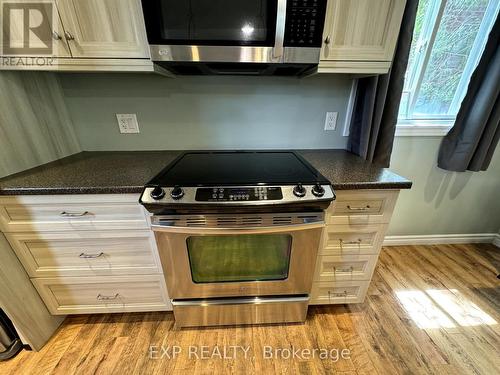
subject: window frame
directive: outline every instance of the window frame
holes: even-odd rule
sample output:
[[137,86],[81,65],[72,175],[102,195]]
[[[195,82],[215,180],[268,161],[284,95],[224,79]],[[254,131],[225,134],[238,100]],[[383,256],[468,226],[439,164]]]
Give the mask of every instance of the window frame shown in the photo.
[[[457,113],[465,95],[470,78],[481,56],[485,46],[487,37],[498,15],[500,6],[495,0],[489,0],[485,13],[464,68],[447,115],[429,116],[425,118],[397,118],[396,136],[445,136],[453,126],[456,116],[449,113]],[[409,93],[407,113],[412,113],[419,95],[420,88],[429,62],[432,51],[448,0],[437,0],[432,2],[424,17],[422,29],[417,42],[417,48],[422,48],[407,74],[410,90],[405,91]]]

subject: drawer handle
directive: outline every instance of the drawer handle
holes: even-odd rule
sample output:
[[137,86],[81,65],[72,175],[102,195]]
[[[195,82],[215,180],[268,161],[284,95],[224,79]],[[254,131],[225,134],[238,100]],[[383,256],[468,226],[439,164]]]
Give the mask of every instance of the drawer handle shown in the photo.
[[333,267],[334,273],[335,275],[337,272],[344,273],[348,273],[346,272],[352,273],[354,270],[353,266],[348,267],[350,268],[339,268]]
[[100,294],[98,294],[97,299],[99,301],[105,301],[116,300],[120,296],[119,293],[114,294],[116,295],[111,296],[107,296]]
[[348,295],[347,291],[345,291],[342,293],[334,293],[330,291],[328,291],[329,301],[330,303],[331,301],[332,296],[335,297],[343,297],[347,298],[347,293]]
[[340,243],[345,245],[350,244],[360,244],[362,243],[362,239],[360,239],[353,241],[345,241],[342,239],[340,239]]
[[80,212],[70,212],[64,211],[60,213],[60,216],[65,217],[82,217],[88,215],[89,213],[88,211]]
[[366,205],[365,207],[353,207],[349,205],[347,205],[347,209],[353,211],[366,211],[370,209],[370,205]]
[[358,245],[358,251],[362,251],[361,250],[362,239],[359,239],[355,241],[344,241],[343,239],[339,239],[340,250],[342,254],[344,250],[343,246],[346,245],[351,245],[355,244]]
[[98,254],[91,254],[81,253],[79,256],[79,258],[86,259],[93,259],[98,258],[104,255],[103,251]]

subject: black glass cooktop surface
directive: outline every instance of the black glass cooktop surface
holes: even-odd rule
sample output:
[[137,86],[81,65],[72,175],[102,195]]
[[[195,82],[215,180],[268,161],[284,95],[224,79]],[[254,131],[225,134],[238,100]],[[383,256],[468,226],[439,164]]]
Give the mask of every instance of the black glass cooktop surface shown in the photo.
[[288,151],[240,151],[230,152],[219,151],[215,152],[188,152],[183,154],[169,165],[148,183],[148,185],[175,186],[173,185],[186,186],[234,185],[277,184],[295,184],[299,183],[308,184],[319,182],[323,184],[329,184],[330,182],[296,153]]

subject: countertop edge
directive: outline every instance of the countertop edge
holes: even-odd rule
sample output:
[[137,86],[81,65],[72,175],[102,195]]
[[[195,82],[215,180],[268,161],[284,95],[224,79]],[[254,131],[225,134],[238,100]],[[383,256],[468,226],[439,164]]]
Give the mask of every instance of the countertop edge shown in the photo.
[[[33,195],[62,195],[66,194],[71,195],[82,194],[80,195],[90,194],[139,194],[143,191],[143,186],[127,187],[87,187],[83,188],[71,187],[49,188],[24,188],[0,189],[0,196]],[[352,183],[332,184],[334,190],[390,190],[396,190],[411,189],[412,185],[412,182],[403,182],[399,183],[389,182],[385,183],[369,182],[361,182],[357,183]]]

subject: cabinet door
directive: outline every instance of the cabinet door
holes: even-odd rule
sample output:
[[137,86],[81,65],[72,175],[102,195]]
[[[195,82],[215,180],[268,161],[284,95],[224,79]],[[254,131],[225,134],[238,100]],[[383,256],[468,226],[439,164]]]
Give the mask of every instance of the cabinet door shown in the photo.
[[73,57],[96,58],[149,58],[148,47],[140,4],[140,0],[58,0],[58,5],[62,20]]
[[60,18],[60,14],[57,8],[57,12],[55,12],[55,18],[53,22],[53,27],[54,49],[54,55],[57,57],[71,57],[70,49],[68,42],[64,36],[64,29]]
[[331,61],[342,60],[361,61],[391,61],[394,53],[406,0],[329,0],[325,25],[321,60]]
[[[50,3],[37,3],[30,0],[16,0],[13,5],[18,6],[22,4],[35,6],[40,5],[47,5],[47,7],[41,7],[36,10],[41,12],[43,19],[50,19],[50,22],[41,22],[37,29],[39,29],[37,35],[33,34],[34,38],[30,38],[30,48],[45,48],[49,47],[47,51],[40,53],[39,57],[71,57],[68,44],[64,37],[64,32],[56,6],[52,7]],[[22,11],[12,11],[8,13],[9,19],[9,34],[3,37],[9,40],[9,44],[14,48],[20,49],[12,53],[15,56],[37,56],[37,52],[32,53],[22,49],[27,35],[25,35],[25,13]],[[5,5],[11,5],[8,1]],[[11,52],[5,52],[9,56]],[[44,36],[39,39],[38,35]],[[36,11],[33,16],[36,18]],[[52,14],[47,14],[48,10]],[[48,41],[45,36],[49,37]]]

